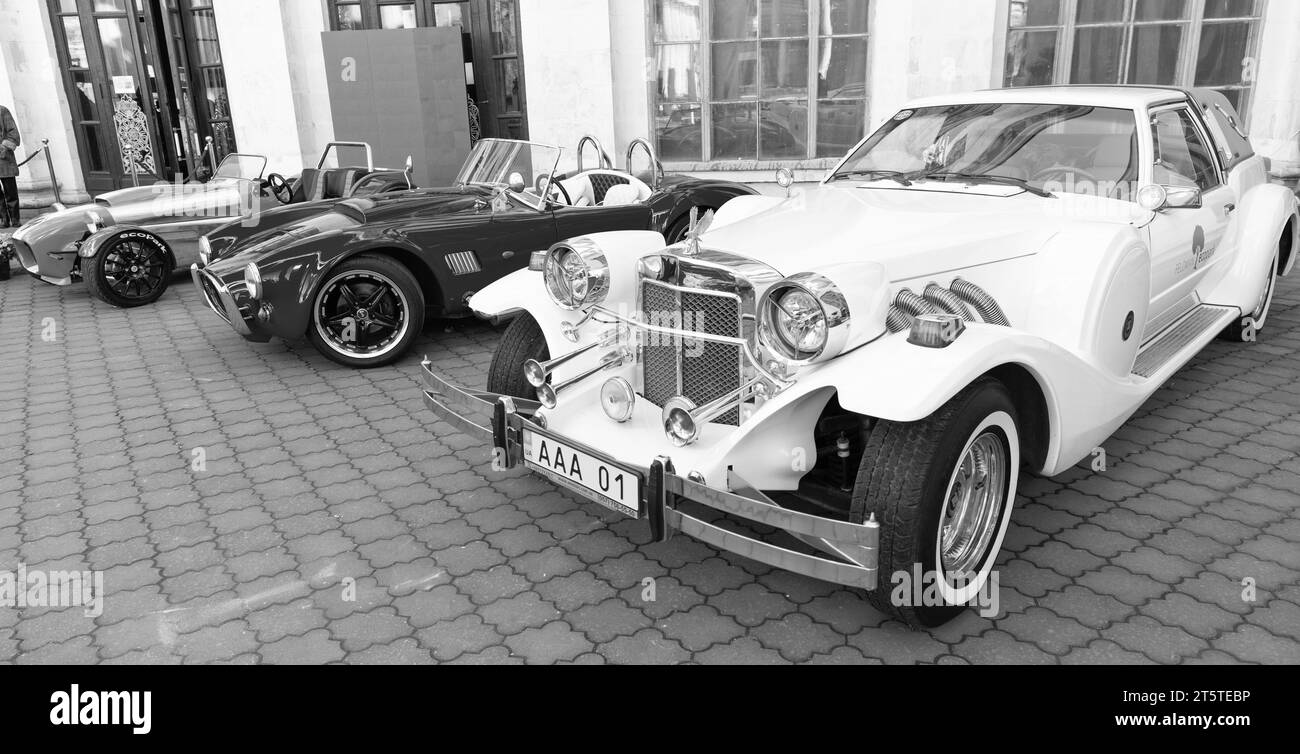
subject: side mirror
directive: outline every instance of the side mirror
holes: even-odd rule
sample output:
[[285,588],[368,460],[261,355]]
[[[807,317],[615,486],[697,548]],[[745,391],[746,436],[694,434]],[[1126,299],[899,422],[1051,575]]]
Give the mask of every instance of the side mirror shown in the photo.
[[522,174],[516,172],[509,174],[508,181],[508,186],[510,190],[516,193],[523,193],[526,187]]
[[1166,186],[1153,184],[1142,187],[1137,193],[1137,202],[1142,208],[1152,212],[1159,212],[1171,209],[1197,209],[1203,206],[1201,190],[1197,187],[1173,186]]

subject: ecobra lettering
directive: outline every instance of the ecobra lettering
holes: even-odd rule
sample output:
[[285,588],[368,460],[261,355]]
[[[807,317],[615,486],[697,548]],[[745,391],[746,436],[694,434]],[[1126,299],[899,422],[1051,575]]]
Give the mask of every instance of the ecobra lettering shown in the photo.
[[151,692],[97,691],[80,691],[78,684],[72,684],[70,691],[55,691],[50,698],[51,703],[50,722],[54,725],[133,725],[132,734],[148,734],[151,730]]

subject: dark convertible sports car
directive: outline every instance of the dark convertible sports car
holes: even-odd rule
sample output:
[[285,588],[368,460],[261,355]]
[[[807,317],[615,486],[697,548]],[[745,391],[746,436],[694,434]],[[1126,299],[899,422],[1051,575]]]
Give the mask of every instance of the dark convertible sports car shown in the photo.
[[[92,294],[116,307],[136,307],[153,303],[167,290],[174,269],[186,269],[200,254],[204,234],[234,221],[255,227],[270,193],[279,204],[292,204],[318,214],[342,199],[413,188],[409,170],[375,168],[370,146],[361,142],[333,142],[326,147],[315,169],[304,169],[299,177],[288,180],[275,172],[262,179],[268,159],[261,155],[237,154],[227,155],[209,182],[176,184],[164,183],[129,188],[100,195],[90,204],[67,208],[35,218],[14,234],[12,244],[22,267],[34,277],[56,285],[68,285],[83,278]],[[332,168],[326,166],[345,149],[365,152],[365,166]]]
[[[528,142],[490,139],[478,142],[453,187],[407,191],[346,200],[323,212],[308,205],[284,207],[264,214],[255,229],[236,222],[210,233],[191,275],[212,309],[246,339],[257,342],[306,336],[323,355],[341,364],[368,369],[392,363],[408,349],[429,317],[454,318],[472,316],[466,301],[486,285],[529,264],[532,253],[545,250],[560,239],[613,230],[655,230],[674,242],[686,234],[691,211],[717,209],[732,198],[757,192],[737,183],[664,175],[649,144],[638,140],[628,151],[629,171],[614,170],[601,149],[600,167],[583,171],[580,154],[589,137],[579,144],[579,169],[563,175],[556,174],[561,149]],[[638,178],[629,167],[638,147],[648,152],[650,173]]]

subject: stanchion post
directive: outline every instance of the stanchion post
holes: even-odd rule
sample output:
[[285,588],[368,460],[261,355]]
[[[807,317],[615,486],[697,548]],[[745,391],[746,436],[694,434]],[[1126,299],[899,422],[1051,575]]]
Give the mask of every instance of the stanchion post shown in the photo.
[[42,139],[43,149],[45,155],[53,192],[55,205],[62,206],[61,194],[49,146],[49,138]]

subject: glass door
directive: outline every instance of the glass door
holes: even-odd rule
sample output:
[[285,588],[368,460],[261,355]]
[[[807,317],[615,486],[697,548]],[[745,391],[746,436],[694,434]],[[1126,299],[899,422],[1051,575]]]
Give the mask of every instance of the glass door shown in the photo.
[[502,138],[528,139],[523,59],[520,43],[520,30],[517,0],[473,0],[472,35],[474,39],[475,79],[478,85],[478,105],[480,110],[484,136]]
[[87,189],[94,194],[130,185],[132,171],[150,177],[156,174],[158,149],[154,103],[135,25],[136,10],[131,0],[49,0],[70,107]]

